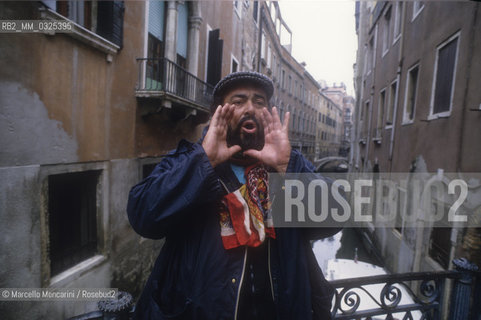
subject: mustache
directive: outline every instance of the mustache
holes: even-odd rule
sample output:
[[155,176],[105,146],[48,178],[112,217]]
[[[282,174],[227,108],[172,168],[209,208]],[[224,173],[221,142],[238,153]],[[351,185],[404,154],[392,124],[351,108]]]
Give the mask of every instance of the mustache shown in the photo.
[[247,115],[245,115],[240,119],[238,124],[234,130],[236,132],[240,132],[240,129],[246,121],[250,120],[254,122],[255,123],[258,130],[261,128],[260,123],[255,116]]
[[[229,146],[235,145],[239,145],[243,150],[254,149],[261,150],[264,144],[264,130],[262,125],[256,117],[252,115],[244,115],[239,121],[235,127],[228,126],[226,139]],[[257,128],[256,134],[241,134],[242,126],[247,121],[253,121]]]

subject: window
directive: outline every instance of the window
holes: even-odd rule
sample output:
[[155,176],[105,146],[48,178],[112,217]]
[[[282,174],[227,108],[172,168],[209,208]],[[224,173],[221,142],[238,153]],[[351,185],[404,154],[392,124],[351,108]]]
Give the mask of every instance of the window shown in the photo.
[[401,31],[402,23],[402,17],[403,3],[402,1],[398,1],[397,3],[396,1],[396,12],[394,24],[394,39],[393,41],[395,42],[400,38],[402,30]]
[[377,116],[377,121],[375,130],[374,137],[380,139],[382,131],[385,105],[386,91],[387,90],[383,89],[380,92],[378,105]]
[[238,70],[238,60],[233,56],[232,55],[231,64],[231,73],[233,72],[237,72]]
[[277,59],[275,54],[272,54],[272,67],[271,67],[274,80],[273,78],[274,82],[275,81],[277,77],[277,67],[276,69],[277,62],[276,64],[277,60]]
[[97,252],[97,189],[100,171],[94,169],[93,171],[77,172],[73,173],[50,175],[48,178],[48,214],[49,236],[50,272],[52,276],[58,274],[88,258],[94,256]]
[[270,43],[267,47],[267,56],[266,58],[267,68],[269,68],[270,70],[271,66],[271,55],[272,55],[271,51],[271,47]]
[[387,107],[386,118],[386,126],[392,126],[394,113],[397,97],[397,81],[394,81],[391,85],[389,91],[389,99]]
[[261,59],[266,60],[266,37],[264,33],[262,33],[261,40]]
[[290,96],[292,93],[292,78],[290,74],[288,77],[288,92]]
[[368,119],[367,115],[369,114],[370,102],[369,100],[365,102],[365,106],[361,114],[361,121],[363,121],[362,126],[361,139],[367,139],[368,129]]
[[80,25],[90,30],[92,26],[92,1],[57,1],[56,6],[57,8],[57,12]]
[[401,235],[403,234],[404,224],[404,222],[403,217],[406,216],[407,204],[407,191],[406,189],[402,187],[398,187],[398,193],[397,191],[395,197],[394,201],[396,208],[394,229]]
[[367,61],[366,68],[368,75],[370,72],[373,68],[375,64],[375,58],[376,54],[375,47],[375,37],[374,35],[370,37],[369,44],[366,57]]
[[414,119],[415,110],[415,106],[417,94],[418,76],[419,70],[419,66],[417,65],[408,70],[407,81],[404,109],[403,119],[403,123],[411,123]]
[[164,56],[164,21],[165,7],[164,2],[158,1],[149,1],[148,37],[147,54],[148,59],[146,66],[146,80],[145,87],[152,90],[160,90],[162,86],[163,63],[159,60]]
[[281,86],[283,90],[285,90],[285,86],[286,82],[285,79],[285,70],[282,70]]
[[429,255],[444,268],[447,269],[449,268],[450,256],[451,240],[451,227],[436,227],[432,228],[429,246]]
[[276,5],[275,7],[274,2],[270,2],[269,5],[269,10],[271,14],[271,17],[272,21],[276,21]]
[[430,118],[435,118],[438,116],[449,115],[451,109],[454,90],[455,75],[457,59],[457,55],[459,34],[457,34],[440,46],[439,46],[437,50],[434,74],[433,91],[431,101],[431,107]]
[[256,23],[258,20],[258,6],[259,2],[258,1],[254,1],[253,4],[253,18]]
[[391,11],[391,7],[389,7],[384,16],[383,36],[382,43],[382,49],[383,55],[385,55],[389,49],[390,41],[390,29]]
[[124,6],[123,1],[80,1],[73,0],[69,1],[58,1],[54,2],[48,1],[46,5],[65,17],[120,47],[123,45],[123,24]]
[[177,19],[177,31],[176,50],[178,58],[177,60],[177,64],[184,68],[186,67],[187,52],[188,34],[188,11],[187,4],[178,2],[177,7],[177,12],[178,10]]
[[239,18],[241,17],[241,9],[242,11],[241,1],[233,1],[234,10]]
[[298,83],[296,79],[294,82],[294,98],[297,98],[298,87]]
[[414,20],[419,14],[424,7],[424,1],[414,1],[413,4],[413,13],[412,20]]
[[[281,76],[281,72],[282,74],[280,63],[277,63],[277,75],[280,79]],[[279,60],[281,59],[280,57]]]
[[207,37],[208,41],[207,48],[207,55],[206,82],[213,86],[221,79],[222,64],[223,50],[223,41],[220,37],[220,29],[211,30],[208,27],[208,33]]

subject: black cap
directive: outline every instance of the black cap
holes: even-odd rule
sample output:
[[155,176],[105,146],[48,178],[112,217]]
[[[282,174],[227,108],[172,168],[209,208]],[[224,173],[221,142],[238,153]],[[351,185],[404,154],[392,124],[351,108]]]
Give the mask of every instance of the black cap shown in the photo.
[[264,74],[252,71],[242,71],[240,72],[235,72],[228,75],[219,81],[214,88],[213,93],[213,104],[211,110],[213,113],[218,105],[222,104],[224,96],[227,92],[236,86],[247,84],[251,84],[264,90],[266,94],[268,100],[270,100],[274,92],[274,88],[272,80]]

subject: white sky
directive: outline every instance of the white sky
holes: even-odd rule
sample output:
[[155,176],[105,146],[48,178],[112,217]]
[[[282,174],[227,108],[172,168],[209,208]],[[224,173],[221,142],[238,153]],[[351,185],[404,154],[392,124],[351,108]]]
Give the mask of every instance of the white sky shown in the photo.
[[357,46],[357,37],[355,31],[355,0],[281,0],[279,3],[282,17],[292,31],[292,53],[298,62],[307,62],[306,70],[317,80],[326,80],[328,85],[339,84],[343,81],[346,85],[348,94],[354,95],[353,78],[353,64],[355,63]]

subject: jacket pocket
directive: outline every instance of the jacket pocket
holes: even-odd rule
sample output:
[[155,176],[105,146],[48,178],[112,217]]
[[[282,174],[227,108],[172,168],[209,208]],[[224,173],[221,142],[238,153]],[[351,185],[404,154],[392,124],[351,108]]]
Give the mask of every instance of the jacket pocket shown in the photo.
[[165,288],[160,287],[158,281],[153,281],[152,303],[162,319],[174,319],[178,320],[191,318],[191,308],[192,300],[184,295],[183,293],[178,290],[169,290]]

